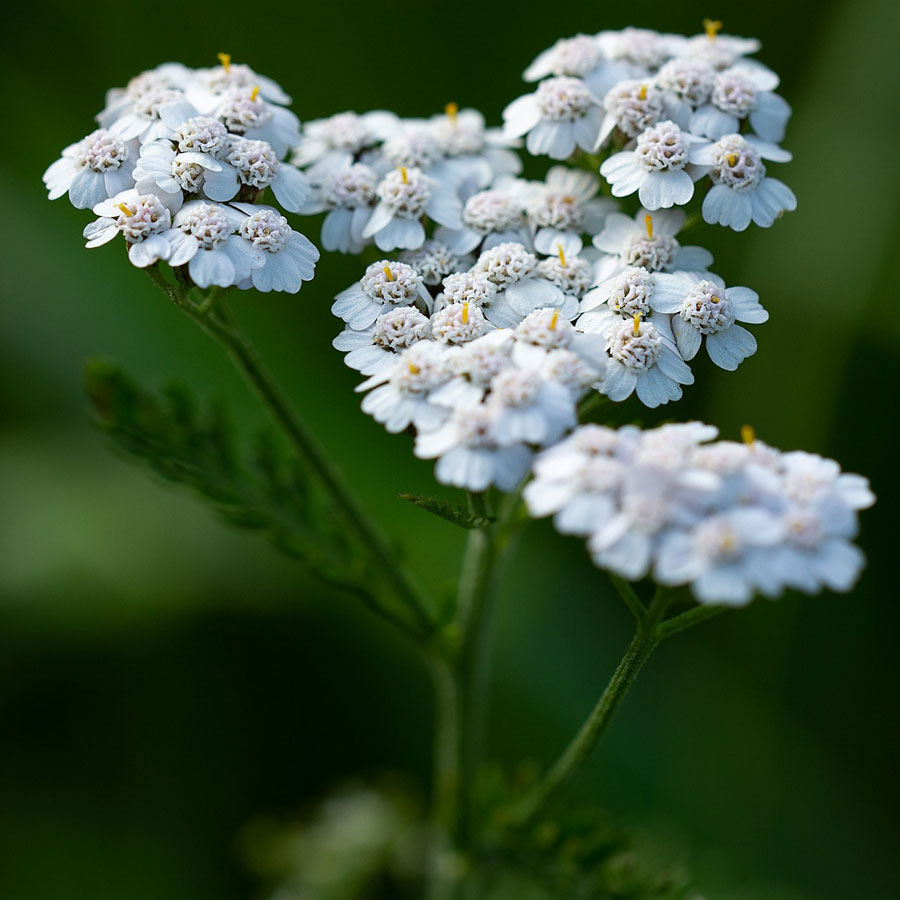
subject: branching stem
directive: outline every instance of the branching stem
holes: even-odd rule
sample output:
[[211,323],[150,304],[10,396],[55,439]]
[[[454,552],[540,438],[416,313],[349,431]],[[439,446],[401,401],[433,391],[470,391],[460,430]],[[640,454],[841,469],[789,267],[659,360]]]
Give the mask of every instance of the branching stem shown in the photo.
[[[422,592],[410,574],[397,558],[387,539],[295,409],[253,347],[236,324],[220,290],[214,288],[199,306],[191,300],[188,289],[168,281],[155,266],[147,269],[154,282],[211,337],[224,347],[254,391],[286,435],[298,456],[316,479],[349,532],[367,549],[370,562],[412,615],[414,629],[420,638],[426,638],[433,630],[432,618]],[[389,609],[383,613],[388,618],[397,618]]]

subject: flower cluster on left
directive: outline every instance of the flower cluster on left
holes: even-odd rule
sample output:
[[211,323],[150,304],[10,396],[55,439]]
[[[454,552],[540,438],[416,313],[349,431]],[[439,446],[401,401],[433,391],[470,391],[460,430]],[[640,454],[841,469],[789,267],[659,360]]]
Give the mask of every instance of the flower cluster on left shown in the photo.
[[98,217],[83,230],[87,248],[98,247],[122,234],[130,261],[141,269],[163,261],[184,274],[197,286],[294,292],[313,277],[319,250],[303,235],[295,231],[278,209],[263,202],[267,188],[284,211],[298,212],[312,193],[308,177],[283,159],[299,142],[300,122],[286,106],[292,99],[273,81],[219,53],[220,66],[196,70],[177,63],[167,63],[133,77],[125,88],[108,91],[105,107],[97,116],[98,129],[67,148],[42,176],[51,200],[67,195],[75,208],[92,210]]

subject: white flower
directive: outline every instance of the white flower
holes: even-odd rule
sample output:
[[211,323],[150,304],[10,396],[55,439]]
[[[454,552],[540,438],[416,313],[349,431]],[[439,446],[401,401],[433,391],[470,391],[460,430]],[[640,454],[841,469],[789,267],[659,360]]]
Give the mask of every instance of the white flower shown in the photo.
[[497,374],[491,382],[487,404],[497,409],[494,431],[494,437],[501,446],[508,446],[522,443],[542,446],[555,441],[566,431],[574,427],[577,421],[575,402],[570,390],[564,385],[557,382],[544,379],[539,372],[511,367]]
[[461,228],[461,203],[453,191],[428,177],[418,169],[401,167],[389,172],[378,185],[377,192],[379,201],[362,233],[363,238],[373,237],[376,245],[383,251],[398,249],[416,249],[424,243],[426,234],[420,218],[425,214],[438,223],[452,229]]
[[132,189],[100,203],[93,210],[101,217],[86,227],[83,233],[88,248],[98,247],[112,240],[120,232],[128,245],[128,256],[133,265],[142,268],[170,257],[173,247],[179,243],[180,232],[173,231],[171,211],[156,195],[149,194],[139,195],[137,190]]
[[473,303],[464,302],[462,303],[451,303],[434,314],[431,319],[431,331],[434,339],[446,344],[462,344],[467,343],[483,335],[490,327],[481,309]]
[[668,97],[670,105],[673,100],[677,101],[680,115],[676,116],[676,121],[689,117],[690,111],[706,104],[712,94],[715,78],[715,69],[703,60],[686,57],[673,59],[663,65],[657,74],[655,83]]
[[461,229],[452,229],[444,227],[437,229],[435,237],[455,254],[463,255],[480,248],[486,250],[500,243],[511,241],[525,243],[530,239],[526,231],[522,210],[513,193],[508,190],[494,188],[478,192],[469,197],[463,206]]
[[562,291],[565,301],[562,307],[568,311],[577,310],[577,305],[592,283],[593,277],[593,267],[587,258],[576,254],[567,254],[561,242],[557,246],[557,254],[540,260],[535,273],[553,284]]
[[431,395],[432,402],[451,409],[481,404],[493,378],[511,365],[511,354],[514,342],[513,334],[508,328],[489,332],[459,347],[456,353],[448,359],[452,377]]
[[746,287],[725,288],[724,282],[716,276],[701,277],[692,273],[660,274],[655,275],[655,287],[649,302],[652,309],[658,312],[673,314],[672,327],[677,347],[683,359],[691,361],[698,352],[702,336],[706,337],[706,348],[712,361],[721,368],[732,371],[746,358],[756,352],[757,344],[754,336],[735,322],[761,323],[768,320],[768,313],[759,303],[758,294]]
[[110,132],[124,141],[139,139],[142,143],[148,141],[171,137],[171,121],[182,122],[197,113],[180,89],[154,88],[140,93],[134,96],[127,108],[109,125]]
[[303,127],[301,139],[296,147],[292,161],[298,166],[314,166],[322,172],[332,168],[346,168],[352,164],[359,153],[385,140],[398,129],[398,120],[395,114],[384,111],[374,111],[361,115],[351,112],[340,113],[325,119],[307,121]]
[[654,570],[654,577],[663,584],[691,583],[693,593],[700,602],[739,606],[747,604],[757,589],[768,587],[766,555],[784,539],[785,527],[779,517],[764,509],[750,507],[730,510],[707,517],[689,531],[673,530],[662,540]]
[[677,353],[669,321],[666,317],[651,317],[643,321],[640,315],[635,315],[632,321],[622,319],[605,327],[602,333],[609,343],[610,360],[599,389],[613,401],[622,401],[636,391],[641,402],[652,408],[682,398],[681,384],[693,384],[694,379],[690,369]]
[[361,280],[338,294],[331,310],[337,316],[341,318],[352,328],[358,330],[364,329],[371,325],[379,315],[388,311],[395,306],[420,305],[426,311],[430,312],[432,299],[424,285],[422,277],[409,265],[388,260],[381,260],[368,266]]
[[725,135],[739,132],[741,122],[748,118],[752,128],[761,139],[777,143],[783,139],[791,108],[782,97],[760,86],[769,83],[764,71],[745,66],[738,66],[718,73],[715,78],[709,104],[701,105],[691,116],[690,129],[693,133],[717,140]]
[[598,265],[597,272],[602,281],[626,267],[643,267],[650,271],[671,271],[675,270],[704,271],[712,262],[712,256],[707,250],[696,246],[681,246],[675,237],[684,222],[685,214],[681,209],[655,211],[651,215],[646,209],[640,208],[633,219],[621,213],[614,213],[608,216],[603,229],[593,240],[594,246],[614,258]]
[[554,166],[548,172],[543,182],[529,184],[523,196],[529,221],[537,229],[534,239],[535,250],[547,254],[556,254],[561,242],[566,254],[573,255],[581,251],[582,244],[580,234],[585,232],[593,234],[600,230],[607,215],[616,208],[614,201],[596,196],[601,183],[596,176],[588,172],[563,166]]
[[294,293],[299,291],[303,281],[313,280],[316,263],[320,255],[316,247],[303,235],[293,230],[284,216],[271,207],[240,203],[232,204],[247,215],[239,224],[239,235],[257,252],[262,252],[262,264],[253,268],[247,283],[240,286],[249,288],[251,284],[260,292],[279,291]]
[[638,191],[640,202],[646,209],[653,210],[687,204],[694,195],[694,180],[686,169],[690,145],[700,139],[682,131],[673,121],[663,121],[650,127],[638,135],[635,148],[614,154],[601,164],[600,173],[611,183],[613,196],[622,197]]
[[561,533],[588,536],[615,516],[617,492],[626,470],[626,464],[616,456],[619,445],[618,432],[600,425],[584,425],[564,440],[538,454],[533,465],[536,477],[525,487],[523,495],[532,516],[539,517],[554,514],[554,525]]
[[95,117],[102,128],[110,128],[121,117],[132,110],[135,103],[145,96],[164,90],[183,90],[193,76],[191,70],[179,63],[164,63],[151,70],[143,72],[131,79],[125,88],[114,88],[107,91],[105,108]]
[[519,98],[507,106],[503,113],[505,135],[510,138],[526,136],[526,147],[531,155],[547,155],[554,159],[566,159],[579,147],[588,152],[593,152],[604,112],[581,79],[563,76],[543,80],[534,93]]
[[441,159],[443,154],[433,129],[424,124],[414,123],[408,121],[401,121],[401,128],[384,142],[380,149],[382,155],[390,167],[395,168],[403,167],[427,171]]
[[331,342],[336,349],[346,353],[344,360],[347,365],[365,375],[373,375],[392,365],[396,360],[396,354],[406,349],[421,340],[429,339],[431,335],[429,319],[413,306],[398,306],[377,317],[373,324],[364,330],[355,330],[348,327]]
[[162,139],[144,143],[140,150],[140,159],[134,171],[134,178],[139,191],[169,194],[176,203],[182,202],[184,194],[201,194],[212,200],[219,201],[230,200],[238,191],[238,181],[234,171],[211,154],[197,151],[181,152],[176,151],[169,140]]
[[278,203],[289,212],[299,212],[313,189],[308,177],[290,164],[279,161],[271,145],[267,141],[232,137],[229,144],[226,160],[233,168],[241,185],[252,191],[261,192],[269,187]]
[[790,160],[791,155],[777,146],[737,134],[722,136],[716,143],[702,146],[691,151],[690,158],[691,163],[710,168],[710,175],[713,185],[704,199],[702,210],[704,220],[711,224],[721,224],[738,231],[745,230],[752,221],[763,227],[770,227],[782,213],[796,208],[796,198],[790,189],[780,181],[766,176],[763,158],[781,162]]
[[235,233],[244,217],[242,213],[228,207],[199,200],[187,203],[175,214],[173,223],[182,233],[178,243],[174,246],[169,258],[170,265],[175,266],[187,262],[190,275],[195,284],[204,288],[214,285],[224,287],[236,285],[250,278],[252,270],[263,266],[266,261],[263,251]]
[[623,61],[641,69],[645,73],[658,69],[666,60],[682,49],[685,39],[680,36],[659,33],[653,30],[628,27],[619,31],[603,31],[596,37],[607,56],[613,60]]
[[102,201],[134,186],[132,175],[138,148],[133,144],[129,144],[104,129],[99,129],[63,150],[61,158],[49,166],[42,178],[49,192],[49,199],[56,199],[68,193],[74,207],[80,209],[90,209]]
[[541,52],[525,71],[523,75],[524,80],[531,82],[538,81],[550,75],[584,78],[601,65],[605,59],[604,53],[596,36],[580,34],[570,38],[560,39],[551,47]]
[[400,259],[414,268],[422,277],[425,284],[431,286],[440,285],[445,277],[469,264],[464,258],[455,254],[443,243],[435,239],[426,241],[421,247],[411,251],[405,251],[400,254]]
[[399,354],[393,365],[375,374],[356,388],[358,392],[374,389],[363,400],[362,409],[385,426],[388,432],[397,433],[412,425],[419,431],[430,431],[440,426],[449,415],[448,410],[431,402],[428,394],[449,379],[450,372],[447,360],[448,351],[445,345],[433,341],[423,340],[414,344]]
[[482,276],[495,285],[498,291],[484,302],[484,312],[490,322],[499,327],[514,327],[533,310],[544,307],[558,308],[565,319],[573,318],[577,312],[577,302],[563,294],[557,286],[537,275],[538,259],[520,244],[508,241],[482,253],[471,270],[475,274]]
[[210,154],[217,159],[222,159],[228,147],[229,139],[227,129],[219,120],[206,116],[197,115],[189,118],[173,129],[174,134],[172,139],[176,142],[178,151],[182,153],[193,152]]
[[484,491],[493,484],[503,491],[512,491],[528,472],[532,457],[531,451],[522,444],[502,446],[497,443],[496,430],[501,410],[492,406],[472,406],[457,408],[446,424],[436,430],[417,435],[415,454],[421,458],[439,458],[434,474],[439,482],[475,491]]
[[360,253],[369,242],[362,233],[371,215],[375,200],[375,188],[379,177],[372,168],[362,163],[356,163],[343,167],[334,166],[322,175],[322,181],[307,199],[300,211],[305,214],[313,214],[328,210],[322,225],[322,243],[326,250],[348,253]]
[[266,102],[258,84],[251,89],[245,87],[233,89],[223,94],[212,115],[222,120],[231,133],[253,140],[265,141],[270,144],[278,159],[283,158],[291,147],[297,146],[300,142],[300,130],[299,121],[294,113],[280,106]]
[[589,383],[599,381],[605,370],[608,362],[606,338],[602,335],[577,332],[573,325],[562,317],[558,309],[547,308],[532,311],[515,329],[515,343],[512,354],[513,361],[523,369],[536,370],[546,366],[548,354],[557,350],[568,350],[594,371]]
[[604,113],[596,139],[594,149],[603,145],[616,128],[627,138],[633,138],[665,117],[665,95],[648,79],[621,81],[607,92],[603,102]]
[[223,97],[236,91],[251,92],[256,88],[263,99],[271,103],[282,105],[290,104],[291,99],[278,84],[271,79],[257,73],[247,65],[232,63],[230,55],[225,53],[218,54],[221,65],[217,67],[194,70],[190,79],[184,87],[188,99],[197,109],[208,113],[219,105]]
[[458,109],[457,104],[451,103],[446,106],[444,115],[433,117],[430,122],[431,129],[445,158],[436,165],[435,177],[444,172],[457,183],[464,196],[472,191],[485,188],[499,178],[517,175],[522,171],[522,160],[510,148],[518,146],[518,141],[504,137],[500,129],[486,128],[483,115],[475,109]]
[[746,38],[718,33],[721,23],[708,20],[705,22],[706,34],[696,35],[688,40],[681,54],[685,58],[703,62],[718,70],[728,69],[738,63],[743,67],[752,67],[759,75],[768,78],[762,89],[769,90],[776,88],[779,80],[777,75],[757,61],[743,58],[748,54],[757,52],[762,45],[756,38]]
[[614,276],[603,281],[584,295],[580,307],[582,313],[593,312],[593,315],[579,319],[579,323],[584,324],[598,320],[597,308],[606,305],[608,310],[600,310],[599,314],[606,318],[611,313],[619,317],[631,318],[635,315],[648,316],[651,310],[651,301],[655,287],[655,276],[645,268],[640,266],[628,268]]

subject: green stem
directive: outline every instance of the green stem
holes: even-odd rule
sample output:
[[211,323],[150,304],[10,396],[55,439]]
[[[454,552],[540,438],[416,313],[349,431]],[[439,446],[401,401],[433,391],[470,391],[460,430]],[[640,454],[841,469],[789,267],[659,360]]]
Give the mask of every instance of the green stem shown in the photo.
[[461,698],[457,674],[447,661],[437,656],[429,656],[434,692],[433,781],[430,820],[430,835],[426,877],[426,900],[453,900],[459,878],[459,863],[456,850],[459,821],[460,758]]
[[454,630],[459,636],[459,650],[450,660],[431,665],[434,672],[436,713],[434,770],[433,843],[426,896],[430,900],[449,900],[457,895],[465,877],[462,854],[471,846],[474,828],[472,793],[484,750],[489,692],[490,653],[494,604],[503,564],[511,551],[519,523],[517,516],[521,500],[519,491],[507,496],[494,519],[485,494],[469,494],[469,510],[489,523],[469,531],[458,587]]
[[[491,525],[469,531],[458,588],[457,615],[462,642],[459,663],[459,674],[463,703],[464,737],[461,749],[462,761],[460,841],[463,846],[468,845],[473,825],[471,795],[483,755],[489,704],[489,679],[493,613],[501,566],[509,550],[508,509],[506,518],[502,517]],[[470,507],[472,512],[490,519],[490,512],[482,495],[470,495]]]
[[695,625],[713,618],[726,611],[730,607],[720,606],[696,606],[688,611],[672,617],[659,626],[659,636],[661,640],[667,638]]
[[433,632],[432,620],[420,590],[411,576],[396,558],[392,548],[379,528],[290,402],[251,344],[236,325],[224,300],[214,292],[209,296],[218,297],[217,307],[205,315],[190,301],[188,291],[168,282],[155,266],[147,270],[158,286],[210,336],[225,348],[254,391],[285,433],[298,456],[314,474],[347,528],[367,548],[373,565],[410,610],[415,620],[415,628],[421,638]]
[[659,589],[650,606],[639,621],[636,633],[602,695],[576,735],[555,763],[513,812],[511,824],[518,827],[525,827],[535,820],[556,793],[584,763],[609,725],[615,713],[641,669],[660,640],[658,626],[665,611],[666,601],[663,591]]
[[617,593],[632,613],[638,623],[641,623],[646,613],[646,609],[629,582],[617,575],[609,572],[609,577],[612,584]]

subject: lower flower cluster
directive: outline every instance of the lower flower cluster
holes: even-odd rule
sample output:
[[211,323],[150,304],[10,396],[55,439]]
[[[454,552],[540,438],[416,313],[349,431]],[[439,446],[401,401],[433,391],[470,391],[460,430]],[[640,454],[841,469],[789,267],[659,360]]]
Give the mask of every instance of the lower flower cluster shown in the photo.
[[715,427],[690,421],[646,430],[631,426],[614,429],[597,425],[583,425],[561,442],[540,454],[534,462],[534,478],[523,491],[529,510],[536,517],[552,515],[558,531],[586,537],[594,563],[632,581],[650,574],[660,585],[689,585],[698,602],[744,606],[757,592],[773,598],[789,588],[814,593],[824,588],[848,592],[865,564],[862,552],[851,543],[857,532],[857,511],[875,503],[868,481],[860,475],[843,473],[835,461],[807,452],[781,452],[757,440],[747,428],[744,442],[718,441]]

